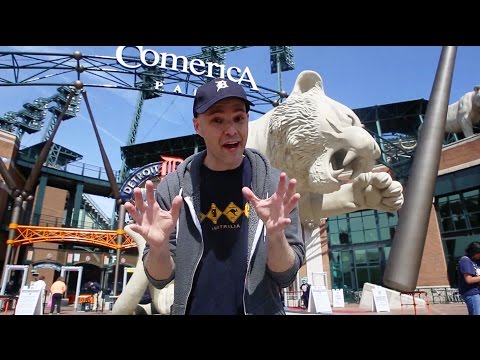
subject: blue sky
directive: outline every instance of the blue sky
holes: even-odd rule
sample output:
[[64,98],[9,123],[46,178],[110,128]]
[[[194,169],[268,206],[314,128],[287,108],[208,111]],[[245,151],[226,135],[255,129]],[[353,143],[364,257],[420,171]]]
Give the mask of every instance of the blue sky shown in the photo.
[[[441,51],[441,46],[292,46],[295,69],[281,74],[282,89],[290,93],[298,74],[304,70],[316,70],[322,77],[327,95],[351,108],[358,108],[430,97],[432,87]],[[102,140],[113,169],[118,171],[121,166],[120,147],[126,144],[131,123],[134,117],[138,92],[130,90],[87,88],[87,93]],[[193,99],[170,95],[164,96],[144,102],[136,143],[140,143],[193,134],[192,117]],[[54,142],[83,155],[82,162],[98,166],[103,165],[85,104],[81,104],[80,113],[74,118],[62,123],[56,136]],[[279,89],[278,75],[270,73],[269,46],[254,46],[226,54],[225,66],[249,67],[257,84],[272,89]],[[480,47],[462,46],[458,48],[450,98],[451,103],[480,83],[478,60],[480,56]],[[0,87],[0,117],[9,111],[19,111],[24,103],[30,102],[39,97],[47,97],[56,94],[56,87],[35,86],[21,87]],[[67,46],[18,46],[0,47],[0,51],[16,51],[55,52],[69,54],[76,50],[89,55],[115,56],[116,46]],[[146,44],[135,44],[161,52],[187,56],[201,52],[201,46],[154,46]],[[30,146],[42,141],[44,130],[32,135],[24,135],[21,146]],[[110,214],[112,203],[110,199],[95,197],[95,201]],[[252,121],[261,116],[251,112]],[[51,119],[49,112],[46,119]]]

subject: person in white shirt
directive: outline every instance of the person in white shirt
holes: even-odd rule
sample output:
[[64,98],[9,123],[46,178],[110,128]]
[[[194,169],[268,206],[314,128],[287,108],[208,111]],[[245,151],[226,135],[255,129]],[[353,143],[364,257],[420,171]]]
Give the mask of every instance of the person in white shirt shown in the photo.
[[45,276],[41,275],[39,275],[38,280],[33,283],[32,288],[33,289],[37,289],[41,290],[42,308],[42,315],[45,304],[45,295],[46,295],[45,291],[46,287]]

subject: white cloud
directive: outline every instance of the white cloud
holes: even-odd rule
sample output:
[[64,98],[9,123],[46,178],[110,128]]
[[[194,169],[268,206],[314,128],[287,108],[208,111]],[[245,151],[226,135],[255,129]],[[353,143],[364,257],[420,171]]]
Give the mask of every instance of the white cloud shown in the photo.
[[104,133],[112,139],[118,143],[122,146],[126,145],[125,144],[125,142],[121,140],[114,135],[110,132],[101,126],[97,124],[98,129]]

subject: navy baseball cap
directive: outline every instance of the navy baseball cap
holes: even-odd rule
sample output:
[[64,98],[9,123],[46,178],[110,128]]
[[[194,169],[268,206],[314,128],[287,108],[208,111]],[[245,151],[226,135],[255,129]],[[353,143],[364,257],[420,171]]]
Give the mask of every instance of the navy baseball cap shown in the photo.
[[220,78],[216,78],[199,87],[196,93],[193,106],[193,113],[195,117],[199,114],[206,112],[209,108],[219,101],[226,98],[235,97],[244,101],[246,105],[246,111],[250,111],[250,106],[255,106],[248,99],[246,94],[242,86],[232,80]]

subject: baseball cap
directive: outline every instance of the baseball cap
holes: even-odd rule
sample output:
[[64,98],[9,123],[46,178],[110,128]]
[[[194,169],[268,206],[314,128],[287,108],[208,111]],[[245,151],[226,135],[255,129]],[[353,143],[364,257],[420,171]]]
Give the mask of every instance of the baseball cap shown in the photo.
[[255,106],[248,99],[242,86],[235,82],[229,79],[220,78],[216,78],[199,87],[197,90],[193,106],[193,113],[195,117],[200,113],[204,113],[217,102],[226,98],[235,97],[244,100],[246,107],[246,111],[248,112],[251,106]]

